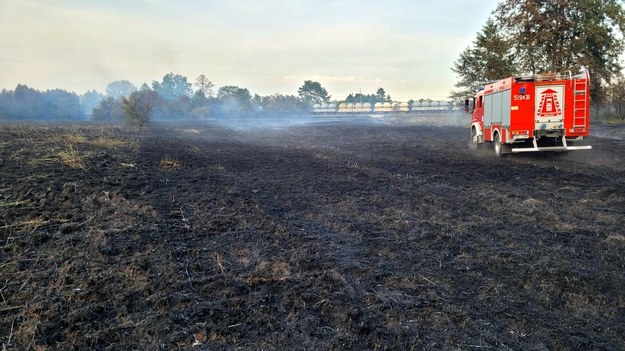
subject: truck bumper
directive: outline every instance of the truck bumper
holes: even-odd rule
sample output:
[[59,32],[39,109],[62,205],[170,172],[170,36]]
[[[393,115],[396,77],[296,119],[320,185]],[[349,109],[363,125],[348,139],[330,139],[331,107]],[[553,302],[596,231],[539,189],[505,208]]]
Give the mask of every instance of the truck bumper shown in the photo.
[[533,139],[533,147],[516,148],[512,148],[511,151],[512,153],[535,152],[540,152],[549,151],[560,152],[582,150],[588,150],[592,149],[592,146],[567,146],[566,138],[562,138],[562,146],[558,146],[538,147],[536,140],[537,139]]

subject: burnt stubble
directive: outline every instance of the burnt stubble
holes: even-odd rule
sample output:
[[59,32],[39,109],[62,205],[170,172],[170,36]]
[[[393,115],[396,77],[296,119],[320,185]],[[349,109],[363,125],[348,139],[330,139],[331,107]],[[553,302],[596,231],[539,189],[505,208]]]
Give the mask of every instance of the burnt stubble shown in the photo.
[[625,349],[625,161],[625,144],[618,140],[590,138],[594,149],[583,155],[521,155],[497,158],[488,149],[469,150],[467,128],[332,122],[262,130],[186,125],[155,126],[140,134],[112,126],[0,126],[0,342],[5,350],[234,349],[352,349],[356,350],[409,349]]

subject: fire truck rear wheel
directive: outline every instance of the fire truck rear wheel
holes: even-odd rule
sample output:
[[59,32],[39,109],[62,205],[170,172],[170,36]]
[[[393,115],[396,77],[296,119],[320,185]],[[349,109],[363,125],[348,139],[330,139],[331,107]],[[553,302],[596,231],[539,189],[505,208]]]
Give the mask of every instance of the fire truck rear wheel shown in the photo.
[[494,136],[494,138],[493,142],[495,154],[498,156],[501,156],[502,152],[502,147],[500,137],[498,133],[497,132]]
[[493,142],[495,153],[498,157],[499,156],[506,154],[510,154],[512,149],[510,145],[502,143],[500,137],[499,133],[494,134]]

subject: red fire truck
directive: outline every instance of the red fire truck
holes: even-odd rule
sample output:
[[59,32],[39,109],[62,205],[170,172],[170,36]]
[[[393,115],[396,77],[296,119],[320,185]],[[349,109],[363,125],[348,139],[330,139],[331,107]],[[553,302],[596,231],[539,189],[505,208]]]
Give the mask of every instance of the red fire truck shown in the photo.
[[496,154],[547,151],[589,150],[591,146],[572,145],[589,135],[590,108],[589,87],[590,79],[587,71],[579,74],[539,74],[507,78],[486,84],[475,96],[472,101],[465,99],[465,110],[472,113],[471,132],[471,144],[475,146],[487,142],[492,143]]

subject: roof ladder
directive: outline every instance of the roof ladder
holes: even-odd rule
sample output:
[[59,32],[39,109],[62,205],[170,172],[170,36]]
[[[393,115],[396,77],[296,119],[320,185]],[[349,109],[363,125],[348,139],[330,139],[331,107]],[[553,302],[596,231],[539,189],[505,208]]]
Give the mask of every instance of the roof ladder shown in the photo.
[[588,83],[587,79],[574,79],[574,96],[573,100],[574,104],[573,109],[573,128],[586,128],[587,124],[588,110],[588,91],[587,87]]

